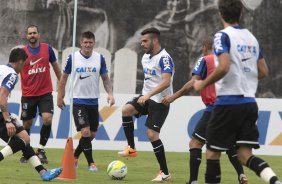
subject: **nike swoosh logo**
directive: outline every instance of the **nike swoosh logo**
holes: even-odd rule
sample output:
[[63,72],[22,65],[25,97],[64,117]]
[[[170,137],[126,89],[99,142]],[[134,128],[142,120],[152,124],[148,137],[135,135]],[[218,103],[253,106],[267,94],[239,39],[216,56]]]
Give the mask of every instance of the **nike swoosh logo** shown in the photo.
[[30,64],[31,65],[33,65],[37,63],[43,59],[44,58],[41,58],[33,62],[31,59]]
[[153,126],[153,127],[158,128],[160,128],[158,126],[154,125]]
[[87,78],[91,76],[91,75],[83,77],[81,76],[79,77],[81,80]]
[[169,175],[165,177],[162,177],[163,182],[164,181],[167,180],[170,176]]
[[148,78],[145,78],[145,80],[147,80],[151,78],[152,77]]
[[137,153],[135,151],[133,152],[129,151],[128,154],[132,154]]
[[241,60],[243,62],[244,62],[252,58],[246,58]]

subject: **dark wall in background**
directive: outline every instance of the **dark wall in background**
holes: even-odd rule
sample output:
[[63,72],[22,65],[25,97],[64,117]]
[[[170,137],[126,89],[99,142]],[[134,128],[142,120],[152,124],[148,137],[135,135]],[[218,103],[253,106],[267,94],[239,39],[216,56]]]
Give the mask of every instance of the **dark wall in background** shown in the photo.
[[[97,46],[106,48],[113,53],[119,49],[125,47],[130,48],[138,53],[139,60],[143,53],[139,45],[140,33],[142,29],[150,26],[154,26],[161,29],[162,45],[172,56],[175,62],[176,68],[176,73],[174,83],[174,89],[177,90],[190,78],[190,73],[196,60],[200,57],[201,41],[206,35],[211,34],[222,28],[221,24],[218,17],[215,0],[100,0],[79,0],[77,23],[77,37],[84,31],[89,30],[94,31],[96,36]],[[56,49],[61,50],[72,45],[73,2],[69,0],[0,0],[0,64],[6,63],[8,58],[8,54],[11,48],[17,45],[26,44],[25,38],[27,25],[35,24],[40,27],[41,40],[50,43]],[[282,43],[282,1],[278,0],[244,0],[245,9],[242,18],[242,25],[252,31],[259,41],[270,69],[270,76],[266,79],[262,80],[259,85],[258,97],[269,97],[282,98],[282,66],[280,63]],[[138,70],[137,94],[142,89],[142,69]],[[76,39],[77,46],[79,46],[79,36]],[[141,68],[140,61],[137,67]]]

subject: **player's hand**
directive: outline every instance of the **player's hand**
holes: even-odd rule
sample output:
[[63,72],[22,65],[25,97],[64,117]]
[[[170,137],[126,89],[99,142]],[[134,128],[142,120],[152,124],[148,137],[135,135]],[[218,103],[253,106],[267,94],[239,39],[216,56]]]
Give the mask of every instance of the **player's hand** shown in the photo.
[[139,98],[137,102],[142,106],[144,106],[146,101],[151,98],[149,97],[151,96],[145,95],[140,97]]
[[171,95],[169,96],[165,96],[162,101],[163,104],[168,106],[168,105],[174,101],[175,100],[173,96]]
[[63,99],[64,98],[59,98],[58,96],[57,101],[57,105],[62,111],[63,109],[64,105],[65,107],[65,103]]
[[13,137],[14,136],[16,132],[16,128],[14,124],[12,122],[8,122],[7,124],[6,122],[6,126],[7,132],[9,137]]
[[115,100],[113,96],[112,95],[108,95],[107,102],[109,105],[110,106],[114,105],[115,104]]
[[195,80],[193,84],[194,91],[195,90],[199,92],[203,90],[204,89],[203,80]]

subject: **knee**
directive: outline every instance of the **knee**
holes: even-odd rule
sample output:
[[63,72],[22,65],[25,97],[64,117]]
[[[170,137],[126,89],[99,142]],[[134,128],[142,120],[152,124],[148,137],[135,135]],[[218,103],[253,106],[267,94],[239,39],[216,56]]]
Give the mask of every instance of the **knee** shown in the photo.
[[[82,137],[90,137],[93,135],[91,135],[89,127],[85,127],[87,128],[83,128],[82,127],[81,132]],[[93,138],[94,138],[95,137],[93,137]]]
[[238,152],[237,157],[239,161],[241,164],[246,166],[246,164],[249,158],[250,157],[242,153]]
[[156,132],[152,130],[148,129],[147,132],[147,136],[151,143],[152,142],[153,142],[159,139],[159,133]]
[[134,114],[134,107],[132,105],[128,104],[127,104],[123,106],[122,111],[122,116],[133,116]]
[[237,157],[241,164],[246,166],[248,159],[252,156],[252,152],[251,148],[247,148],[241,147],[237,150]]
[[29,145],[30,143],[30,137],[28,136],[24,138],[22,138],[27,146],[28,143]]
[[220,158],[221,154],[221,152],[218,152],[207,149],[206,152],[206,158],[210,160],[218,160]]
[[52,124],[52,118],[53,118],[52,114],[47,113],[49,114],[45,115],[47,114],[42,115],[42,118],[44,125],[48,125],[47,126]]
[[189,143],[189,147],[190,149],[195,148],[202,148],[204,144],[204,143],[201,142],[194,138],[192,138]]
[[25,130],[23,131],[19,134],[18,133],[18,138],[22,139],[25,143],[25,145],[30,144],[30,137],[26,131]]

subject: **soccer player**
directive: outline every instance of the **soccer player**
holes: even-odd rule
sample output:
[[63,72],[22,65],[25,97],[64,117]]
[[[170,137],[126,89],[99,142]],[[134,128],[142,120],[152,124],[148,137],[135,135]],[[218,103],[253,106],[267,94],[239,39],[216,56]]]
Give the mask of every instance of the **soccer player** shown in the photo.
[[221,152],[229,150],[232,145],[236,144],[238,157],[241,163],[253,171],[266,182],[272,184],[281,184],[276,175],[266,162],[252,154],[252,148],[259,148],[259,144],[258,139],[259,135],[256,123],[258,116],[258,107],[255,99],[255,95],[258,84],[258,80],[268,75],[268,68],[260,48],[257,40],[251,32],[246,29],[239,26],[239,21],[242,11],[243,6],[241,0],[218,0],[218,6],[220,18],[225,28],[216,33],[214,37],[214,46],[215,60],[217,67],[205,80],[196,80],[193,85],[195,90],[199,91],[216,82],[216,90],[217,98],[207,129],[206,135],[207,143],[207,150],[206,154],[207,160],[207,164],[205,178],[205,182],[211,184],[220,183],[221,180],[220,161]]
[[16,118],[12,117],[8,110],[8,98],[10,94],[18,80],[18,73],[21,71],[25,64],[25,61],[28,57],[26,53],[23,49],[17,48],[11,51],[9,58],[9,63],[5,65],[0,65],[0,111],[0,138],[8,144],[0,151],[0,161],[13,154],[21,150],[22,150],[23,154],[39,174],[44,181],[48,181],[53,179],[60,175],[62,168],[57,168],[50,170],[46,170],[41,163],[39,159],[35,154],[34,149],[29,145],[30,139],[28,133],[24,129],[22,125],[18,122]]
[[[36,25],[30,25],[27,29],[27,39],[29,43],[24,47],[24,49],[28,55],[28,59],[26,60],[26,64],[23,69],[20,73],[21,78],[22,98],[21,100],[22,106],[21,120],[23,120],[23,125],[25,129],[30,135],[30,129],[32,125],[33,120],[37,113],[37,107],[39,111],[39,115],[42,117],[43,123],[40,133],[40,146],[37,151],[37,154],[40,159],[42,163],[49,163],[44,150],[44,146],[46,145],[50,135],[53,113],[53,106],[52,85],[50,73],[50,63],[59,81],[61,74],[60,68],[58,63],[54,52],[52,48],[49,44],[39,42],[40,36],[38,28]],[[23,164],[26,160],[23,156],[20,160]]]
[[137,156],[134,140],[134,131],[133,116],[138,117],[142,115],[148,115],[145,125],[147,126],[147,135],[153,147],[154,152],[160,166],[160,170],[157,176],[152,180],[157,182],[170,180],[171,176],[168,170],[163,143],[159,137],[160,130],[164,123],[169,111],[169,107],[161,103],[164,96],[171,95],[173,92],[172,84],[174,72],[174,64],[172,59],[165,49],[161,47],[160,38],[160,31],[155,28],[149,28],[142,31],[141,44],[145,52],[141,60],[145,77],[143,86],[142,95],[125,104],[122,110],[122,123],[128,144],[124,151],[118,152],[119,155],[127,157],[133,157]]
[[[80,41],[81,46],[81,50],[74,53],[74,67],[73,94],[73,115],[77,131],[81,131],[82,136],[79,141],[79,143],[74,153],[76,167],[78,167],[78,160],[79,156],[83,151],[88,163],[88,170],[93,171],[98,171],[96,164],[93,159],[92,152],[92,145],[91,141],[95,138],[99,123],[98,100],[100,95],[99,88],[99,79],[102,78],[103,83],[105,90],[108,94],[107,100],[110,106],[114,105],[115,101],[112,90],[112,86],[109,78],[104,56],[98,53],[93,51],[95,43],[95,36],[91,31],[87,31],[82,33]],[[63,75],[60,80],[59,84],[57,102],[58,107],[62,109],[64,105],[65,88],[68,77],[72,70],[72,58],[70,54],[67,60]]]
[[[202,148],[205,144],[206,138],[206,130],[207,124],[211,116],[211,112],[213,108],[216,98],[215,89],[215,85],[213,84],[206,87],[201,93],[202,100],[206,107],[203,115],[197,124],[194,131],[192,135],[191,141],[189,142],[190,154],[190,178],[187,184],[197,184],[199,169],[201,163],[202,157]],[[179,90],[172,95],[165,97],[162,102],[167,105],[171,103],[178,98],[189,92],[193,90],[193,84],[195,80],[205,79],[208,76],[213,72],[215,68],[213,51],[212,50],[213,43],[213,39],[210,35],[203,40],[202,49],[203,56],[198,60],[192,73],[192,78]],[[239,161],[237,157],[236,149],[232,146],[227,152],[228,157],[230,161],[234,167],[238,175],[238,179],[240,184],[247,184],[248,182],[247,177],[245,176],[243,168]]]

